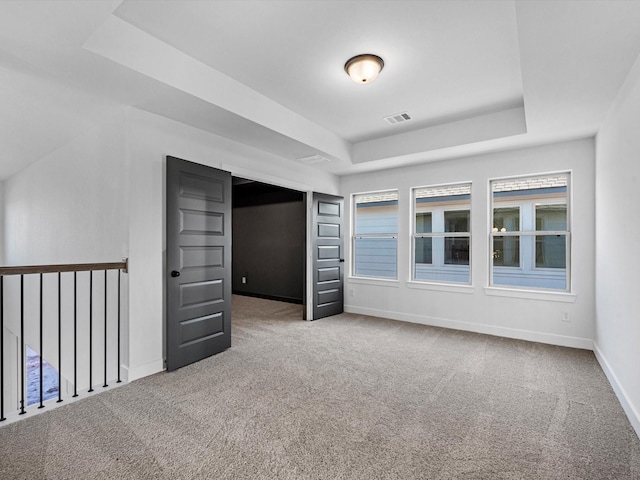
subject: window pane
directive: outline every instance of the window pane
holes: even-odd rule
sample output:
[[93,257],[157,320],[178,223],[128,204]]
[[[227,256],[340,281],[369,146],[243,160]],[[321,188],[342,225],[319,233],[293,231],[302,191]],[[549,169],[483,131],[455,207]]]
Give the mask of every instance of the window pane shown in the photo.
[[492,180],[492,189],[494,200],[498,197],[509,197],[521,194],[527,195],[532,194],[554,195],[560,192],[566,192],[569,176],[568,174],[556,174],[552,175],[546,175],[527,177],[514,178],[501,180]]
[[538,235],[536,238],[536,268],[557,268],[562,269],[566,268],[566,235]]
[[567,231],[567,208],[566,204],[557,204],[553,205],[536,205],[536,231]]
[[470,210],[460,210],[458,211],[444,211],[444,220],[445,232],[470,232]]
[[471,192],[471,184],[460,184],[458,185],[434,186],[414,189],[414,197],[417,203],[437,201],[436,202],[444,201],[469,200]]
[[432,238],[415,238],[415,262],[418,264],[432,264],[433,260],[432,251],[432,244],[433,246]]
[[469,238],[453,237],[445,237],[445,259],[444,263],[450,265],[469,265]]
[[416,233],[432,233],[432,212],[427,212],[425,213],[416,213]]
[[384,192],[380,193],[355,195],[355,234],[374,234],[378,233],[391,234],[397,234],[398,230],[398,197],[397,192]]
[[415,279],[420,280],[445,283],[471,283],[470,272],[470,268],[468,265],[464,266],[437,266],[422,264],[415,264]]
[[509,231],[511,232],[520,230],[520,207],[505,207],[503,208],[494,208],[493,221],[493,231]]
[[396,278],[397,274],[396,262],[397,254],[397,239],[393,238],[355,238],[355,275],[369,276],[389,278]]
[[495,236],[493,239],[493,266],[517,267],[520,267],[520,237],[514,236]]
[[397,239],[391,236],[397,236],[398,230],[398,191],[388,191],[354,195],[354,242],[353,269],[354,275],[388,278],[397,278]]

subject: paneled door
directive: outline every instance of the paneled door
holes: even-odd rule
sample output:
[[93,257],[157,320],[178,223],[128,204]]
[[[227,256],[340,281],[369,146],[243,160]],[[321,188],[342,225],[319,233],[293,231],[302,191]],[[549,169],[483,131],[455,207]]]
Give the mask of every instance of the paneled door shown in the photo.
[[231,346],[231,173],[168,156],[166,175],[166,239],[167,243],[166,288],[166,368],[171,371],[220,352]]
[[312,219],[313,279],[313,320],[338,314],[343,312],[343,276],[344,272],[343,245],[344,232],[343,234],[344,198],[325,194],[313,193]]

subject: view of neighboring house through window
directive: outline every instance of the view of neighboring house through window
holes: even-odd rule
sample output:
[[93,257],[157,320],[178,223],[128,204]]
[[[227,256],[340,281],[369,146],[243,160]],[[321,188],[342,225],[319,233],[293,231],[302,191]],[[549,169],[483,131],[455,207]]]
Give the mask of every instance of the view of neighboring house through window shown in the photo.
[[354,216],[353,241],[353,275],[358,276],[397,279],[397,247],[398,225],[398,191],[385,191],[360,194],[353,195],[353,212]]
[[569,290],[568,274],[569,266],[569,247],[570,241],[568,205],[569,173],[494,180],[491,183],[492,209],[491,249],[492,261],[492,285],[564,290]]
[[470,283],[470,255],[471,229],[470,206],[471,184],[459,184],[418,188],[413,188],[414,218],[413,249],[414,257],[413,279],[417,281]]

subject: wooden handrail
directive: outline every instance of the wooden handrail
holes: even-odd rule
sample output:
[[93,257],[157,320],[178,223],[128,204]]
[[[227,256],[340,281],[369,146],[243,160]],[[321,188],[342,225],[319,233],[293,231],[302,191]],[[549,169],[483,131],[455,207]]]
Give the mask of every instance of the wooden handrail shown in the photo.
[[127,274],[128,266],[128,259],[119,262],[95,263],[73,264],[46,265],[24,266],[16,266],[0,267],[0,276],[18,275],[27,274],[53,273],[62,272],[71,272],[99,270],[122,270]]

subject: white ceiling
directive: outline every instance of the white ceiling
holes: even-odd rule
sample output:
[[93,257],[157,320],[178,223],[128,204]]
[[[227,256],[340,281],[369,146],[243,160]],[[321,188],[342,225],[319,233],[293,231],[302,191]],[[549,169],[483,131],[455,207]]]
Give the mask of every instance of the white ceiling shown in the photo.
[[[522,88],[514,5],[507,2],[412,2],[406,5],[396,2],[347,2],[235,1],[226,2],[188,3],[171,2],[157,5],[149,16],[149,5],[143,2],[126,2],[115,11],[117,16],[239,82],[352,142],[397,133],[383,118],[406,110],[422,125],[438,123],[443,118],[522,104]],[[375,53],[385,59],[384,80],[365,86],[349,82],[342,67],[348,58],[361,53]]]
[[[44,1],[0,1],[0,180],[9,176],[67,142],[124,105],[132,105],[294,160],[317,153],[331,161],[315,167],[343,174],[595,134],[640,50],[640,2],[636,1],[263,1]],[[360,86],[350,81],[342,68],[347,59],[359,53],[375,53],[385,59],[385,68],[375,83]],[[409,122],[390,126],[383,117],[406,111],[414,118]]]

